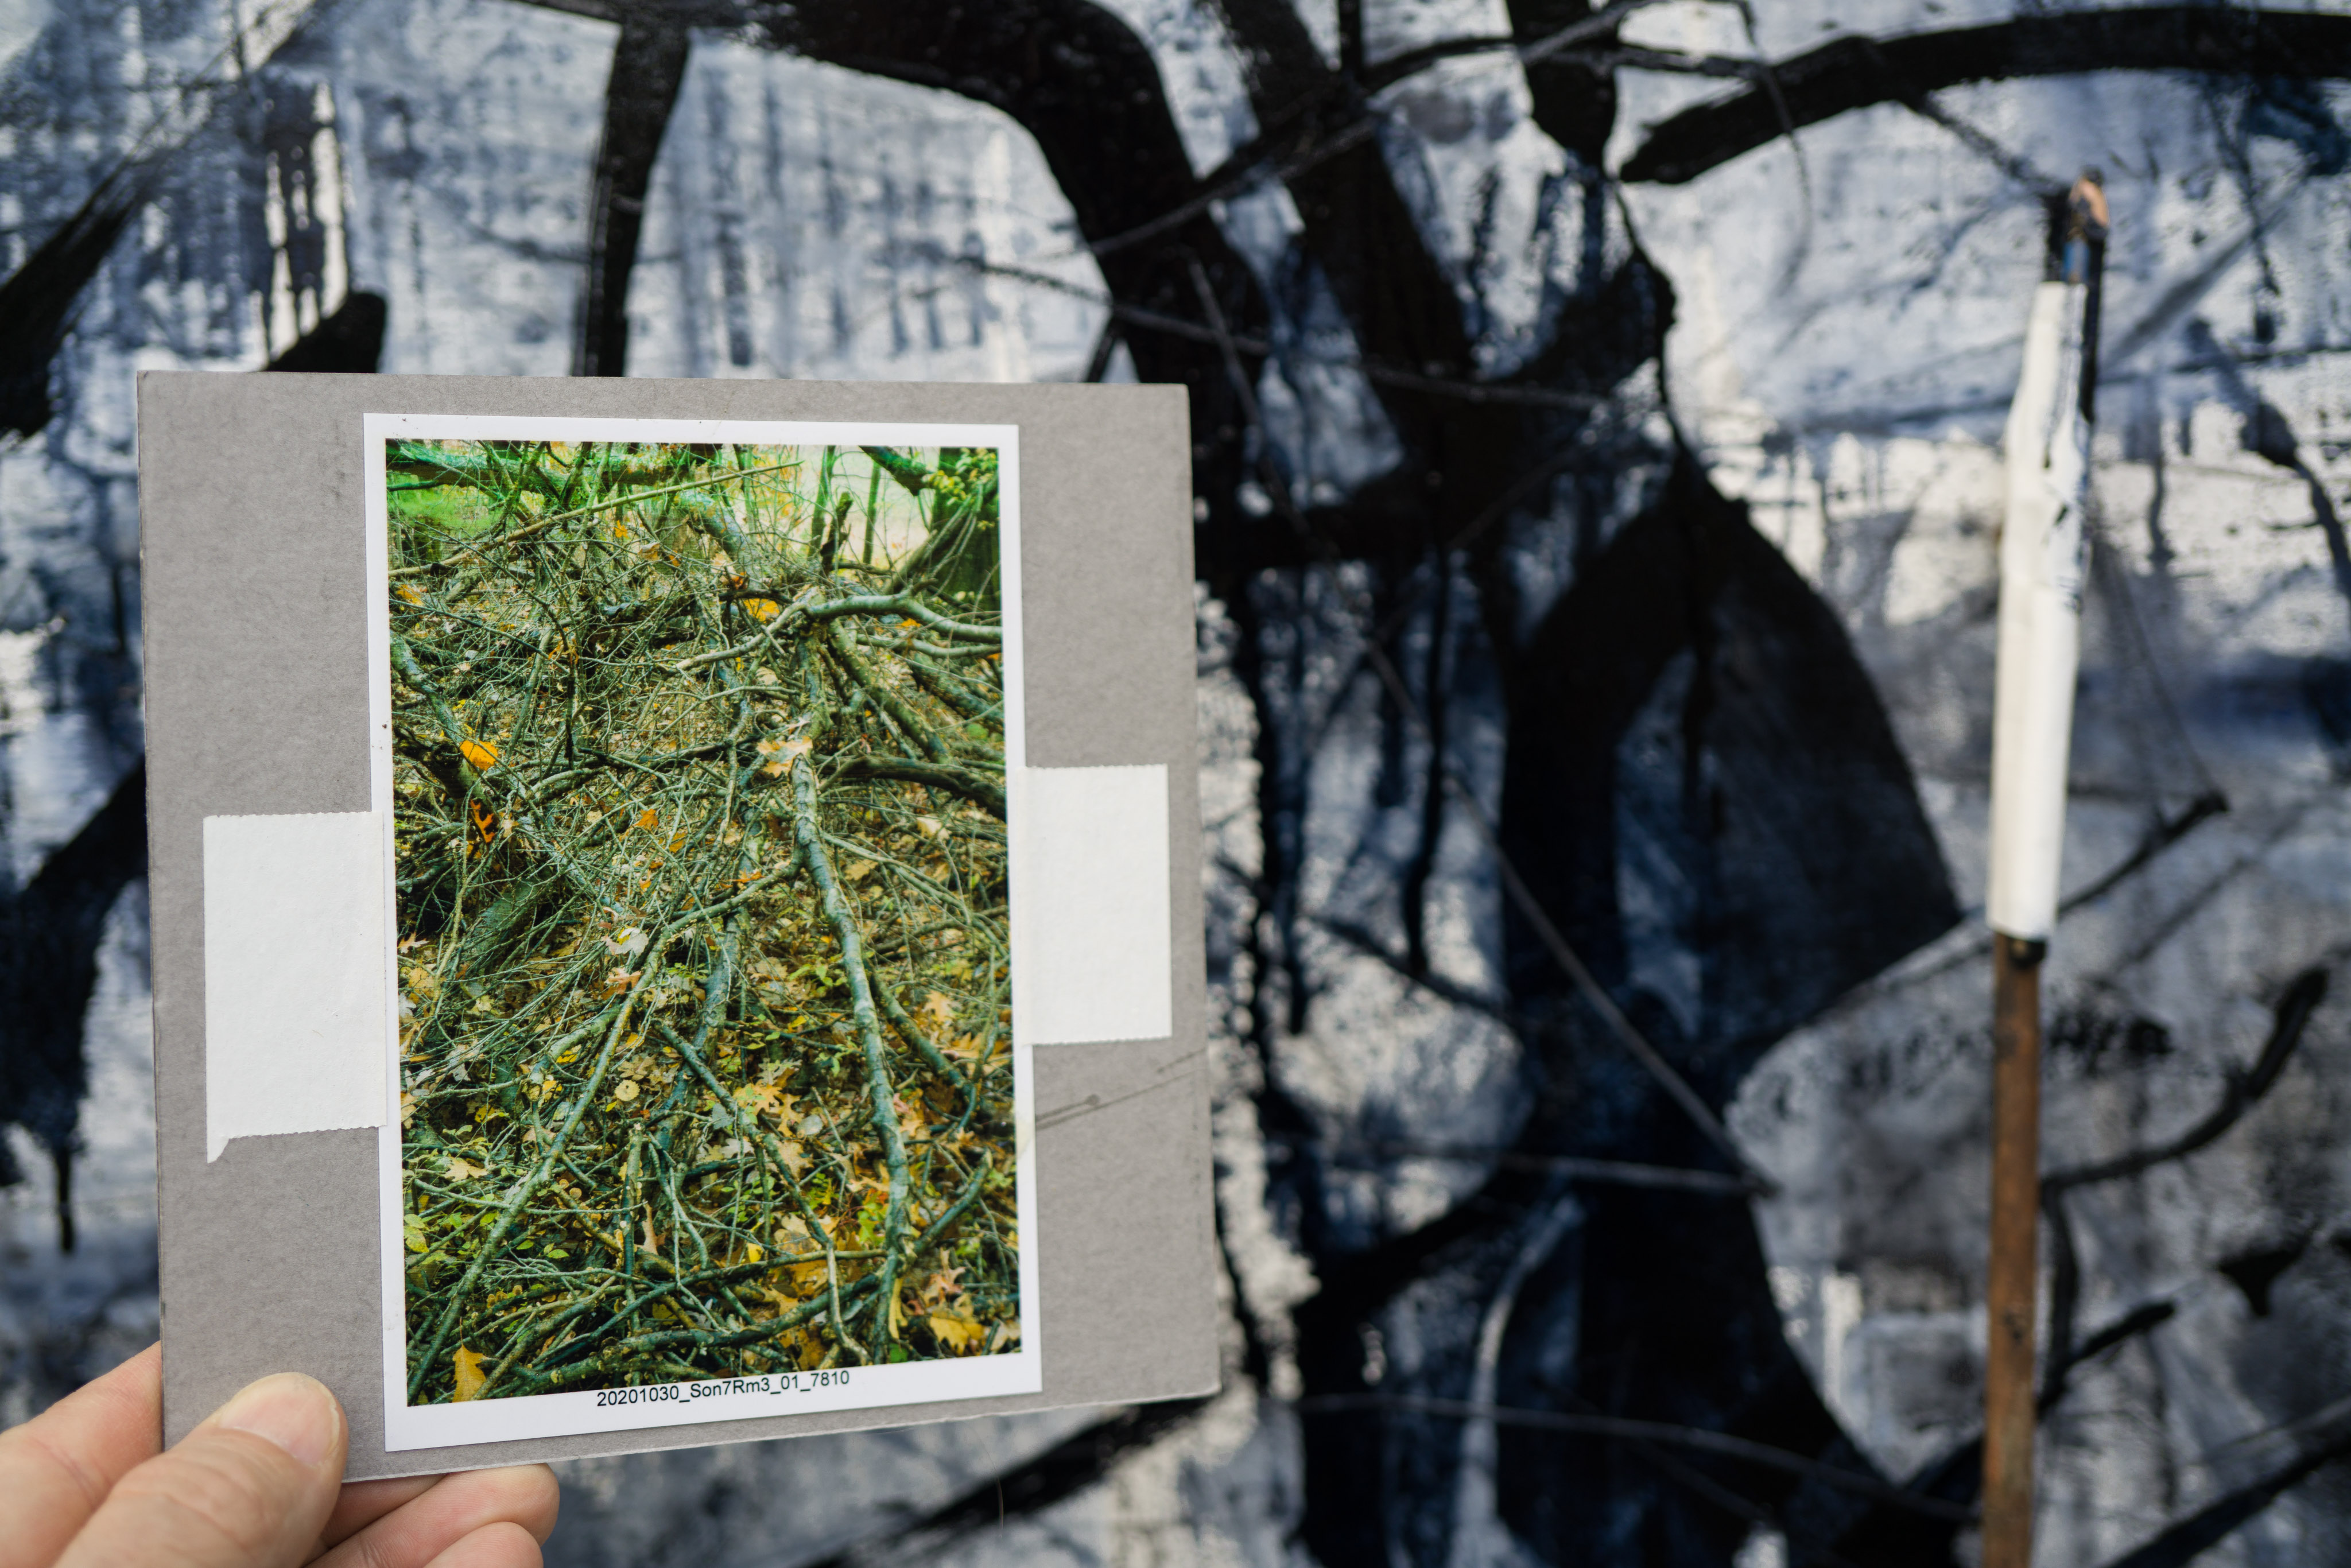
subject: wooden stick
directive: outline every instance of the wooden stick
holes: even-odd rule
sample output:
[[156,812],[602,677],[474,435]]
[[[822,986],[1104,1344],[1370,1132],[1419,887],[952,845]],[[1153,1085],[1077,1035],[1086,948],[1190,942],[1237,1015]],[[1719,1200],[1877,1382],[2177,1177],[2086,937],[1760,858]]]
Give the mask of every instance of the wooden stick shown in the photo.
[[1981,1561],[1984,1568],[2031,1568],[2033,1518],[2034,1395],[2041,1074],[2040,967],[2046,945],[1996,933],[1994,943],[1994,995],[1991,1209],[1987,1291],[1988,1339]]

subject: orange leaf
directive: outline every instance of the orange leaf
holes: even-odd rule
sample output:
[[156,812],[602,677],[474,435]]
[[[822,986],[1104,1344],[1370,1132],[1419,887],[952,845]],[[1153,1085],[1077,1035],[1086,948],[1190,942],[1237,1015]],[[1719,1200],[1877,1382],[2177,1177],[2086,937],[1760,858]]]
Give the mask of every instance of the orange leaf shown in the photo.
[[461,1402],[472,1400],[478,1396],[488,1377],[484,1369],[488,1358],[460,1346],[454,1354],[455,1386],[455,1399]]
[[657,826],[659,819],[656,811],[649,808],[639,816],[634,824],[638,829],[650,829]]
[[496,766],[500,756],[495,747],[469,738],[460,743],[459,749],[465,760],[478,770],[486,771]]

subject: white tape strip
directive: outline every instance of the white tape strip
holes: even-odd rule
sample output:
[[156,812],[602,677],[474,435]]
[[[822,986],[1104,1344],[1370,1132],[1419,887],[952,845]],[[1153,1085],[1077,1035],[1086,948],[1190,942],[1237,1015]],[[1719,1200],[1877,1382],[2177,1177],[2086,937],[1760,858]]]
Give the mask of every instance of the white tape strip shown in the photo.
[[1029,1045],[1165,1039],[1173,1033],[1167,773],[1164,765],[1020,769],[1012,798],[1012,921],[1015,964],[1015,1038]]
[[382,1125],[385,1120],[387,1012],[383,818],[376,812],[206,818],[204,822],[207,1159],[217,1159],[231,1138]]

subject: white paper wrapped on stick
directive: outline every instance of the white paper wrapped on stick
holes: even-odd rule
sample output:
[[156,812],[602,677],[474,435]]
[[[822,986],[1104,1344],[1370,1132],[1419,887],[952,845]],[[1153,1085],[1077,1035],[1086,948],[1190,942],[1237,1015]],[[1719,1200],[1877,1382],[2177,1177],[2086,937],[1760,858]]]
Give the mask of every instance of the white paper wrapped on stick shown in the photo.
[[2089,423],[2081,414],[2085,287],[2046,281],[2036,289],[2028,327],[2023,371],[2006,429],[2007,507],[2001,539],[1992,772],[1991,850],[1987,919],[1994,930],[2025,940],[2046,940],[2055,923],[2064,824],[2072,720],[2079,656],[2081,601],[2085,564]]

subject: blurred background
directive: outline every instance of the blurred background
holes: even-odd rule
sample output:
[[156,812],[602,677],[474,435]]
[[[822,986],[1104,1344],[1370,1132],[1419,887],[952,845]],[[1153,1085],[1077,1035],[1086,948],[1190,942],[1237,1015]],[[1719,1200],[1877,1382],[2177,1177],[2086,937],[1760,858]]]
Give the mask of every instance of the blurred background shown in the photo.
[[[2351,1546],[2351,646],[2350,9],[1889,0],[0,0],[0,1423],[22,1420],[156,1333],[133,382],[141,369],[1181,382],[1191,392],[1217,1171],[1228,1375],[1212,1400],[573,1464],[550,1561],[566,1563],[1927,1564],[1971,1561],[1988,1155],[1989,946],[1981,930],[2000,448],[2050,192],[2095,164],[2111,196],[2093,554],[2062,925],[2051,961],[2041,1562],[2141,1567],[2340,1563]],[[1622,1014],[1619,1029],[1572,977],[1572,954]]]

